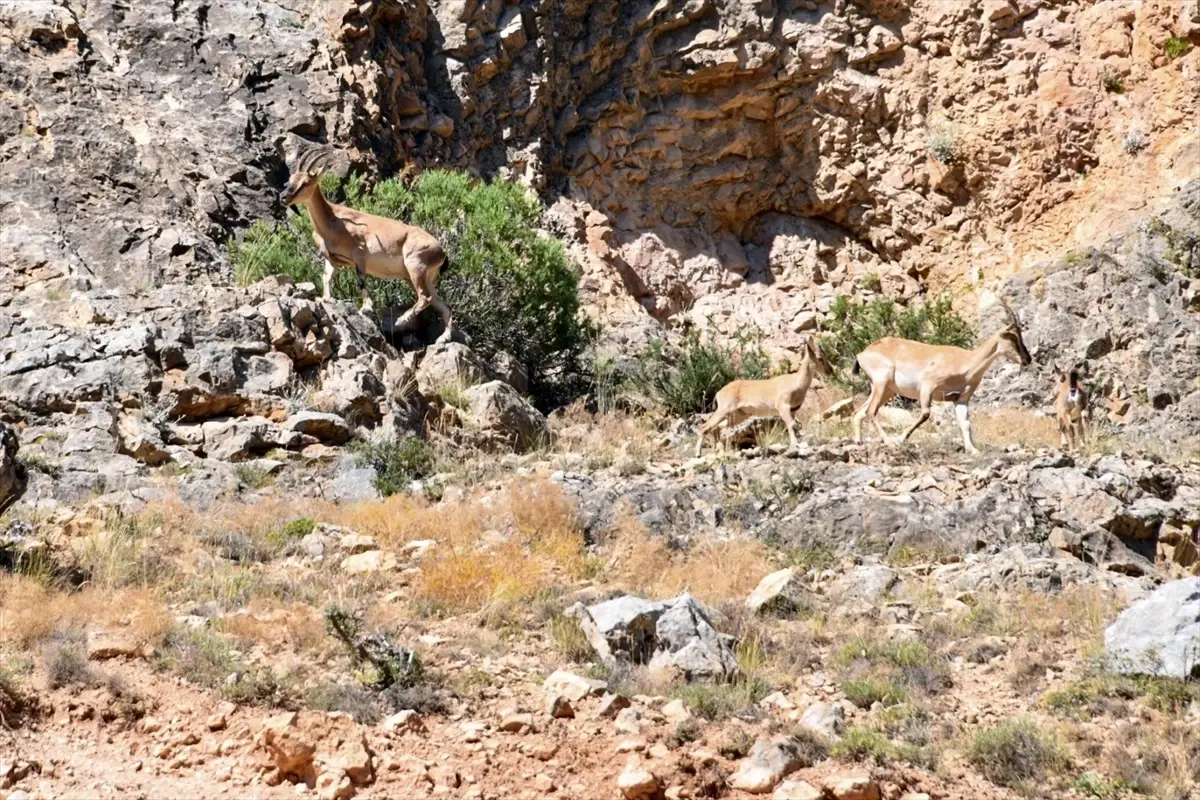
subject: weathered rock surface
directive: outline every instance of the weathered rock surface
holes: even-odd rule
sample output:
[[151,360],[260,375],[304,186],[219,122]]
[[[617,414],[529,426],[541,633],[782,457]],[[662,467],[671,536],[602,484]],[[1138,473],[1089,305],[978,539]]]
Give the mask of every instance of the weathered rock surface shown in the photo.
[[733,638],[715,629],[703,608],[691,595],[684,594],[670,601],[654,602],[627,595],[588,607],[578,604],[567,610],[575,619],[600,659],[611,664],[621,661],[648,664],[651,669],[674,673],[685,679],[725,679],[733,676],[738,668],[732,649]]
[[747,598],[745,605],[750,612],[781,616],[793,615],[801,611],[810,603],[808,590],[802,585],[798,568],[786,568],[765,576],[755,589]]
[[468,403],[469,425],[483,437],[485,441],[519,449],[526,449],[548,440],[550,433],[545,417],[509,385],[500,381],[491,381],[466,389],[464,396]]
[[1200,677],[1200,578],[1188,578],[1167,583],[1125,609],[1105,631],[1105,645],[1108,657],[1114,668],[1125,673],[1159,675],[1185,679]]
[[730,777],[729,784],[733,788],[753,794],[764,794],[772,791],[784,777],[803,766],[797,755],[796,745],[786,736],[776,736],[769,738],[762,738],[755,742],[749,753]]

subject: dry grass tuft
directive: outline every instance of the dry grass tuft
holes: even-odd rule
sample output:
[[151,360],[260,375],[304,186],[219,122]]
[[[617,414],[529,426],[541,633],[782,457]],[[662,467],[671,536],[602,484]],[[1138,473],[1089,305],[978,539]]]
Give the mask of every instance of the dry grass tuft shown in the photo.
[[734,539],[704,542],[686,551],[673,550],[662,537],[654,537],[637,521],[627,518],[620,521],[606,543],[606,548],[611,554],[604,568],[604,578],[629,591],[657,598],[670,597],[685,591],[690,592],[704,602],[715,603],[731,598],[742,598],[757,585],[764,575],[776,569],[769,559],[768,548],[757,539]]
[[[1036,414],[1027,409],[1011,408],[1002,408],[976,412],[971,415],[972,436],[978,446],[989,444],[998,446],[1013,444],[1028,448],[1057,448],[1059,444],[1059,434],[1057,422],[1053,417]],[[958,436],[957,426],[953,425],[953,435]]]
[[141,644],[153,644],[159,642],[173,623],[159,595],[146,590],[125,590],[111,591],[100,588],[88,588],[75,592],[53,590],[21,576],[0,576],[0,641],[12,643],[21,648],[28,648],[62,633],[98,628],[124,628]]

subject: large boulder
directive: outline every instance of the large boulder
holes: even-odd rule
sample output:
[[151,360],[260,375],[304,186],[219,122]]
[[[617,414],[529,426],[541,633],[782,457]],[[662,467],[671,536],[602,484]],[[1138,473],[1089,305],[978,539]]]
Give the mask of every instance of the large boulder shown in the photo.
[[18,500],[24,493],[27,486],[27,473],[25,467],[18,458],[19,442],[15,432],[4,423],[0,421],[0,514]]
[[735,789],[753,794],[764,794],[773,790],[787,775],[803,766],[795,743],[788,736],[776,736],[758,740],[730,778],[728,783]]
[[652,670],[672,673],[687,680],[702,679],[730,679],[738,670],[733,650],[734,638],[716,630],[701,605],[688,593],[668,601],[656,602],[628,595],[587,607],[577,604],[569,610],[600,659],[609,665],[622,661],[649,665]]
[[1187,578],[1165,584],[1126,609],[1105,631],[1106,652],[1114,669],[1127,674],[1149,674],[1183,679],[1200,678],[1200,578]]
[[487,381],[489,377],[489,370],[481,358],[465,345],[454,342],[440,344],[435,344],[428,347],[417,370],[416,376],[418,389],[423,396],[431,398],[437,395],[444,389],[452,387],[461,391]]
[[521,450],[537,445],[548,440],[550,434],[546,418],[520,395],[514,388],[500,381],[492,381],[469,388],[464,394],[469,406],[469,424],[490,443],[498,443]]

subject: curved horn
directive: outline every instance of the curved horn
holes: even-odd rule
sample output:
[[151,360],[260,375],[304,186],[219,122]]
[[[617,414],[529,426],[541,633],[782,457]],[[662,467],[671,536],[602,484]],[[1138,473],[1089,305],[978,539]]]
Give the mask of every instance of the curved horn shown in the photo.
[[319,149],[315,147],[308,147],[299,154],[292,169],[296,172],[307,172],[314,159],[319,154]]
[[1005,301],[999,301],[1006,314],[1010,325],[1013,327],[1020,328],[1020,321],[1016,314]]

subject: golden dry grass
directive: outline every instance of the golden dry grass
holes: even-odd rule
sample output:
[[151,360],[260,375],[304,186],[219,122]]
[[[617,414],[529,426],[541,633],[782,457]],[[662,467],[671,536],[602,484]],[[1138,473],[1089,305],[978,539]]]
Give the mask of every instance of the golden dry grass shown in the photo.
[[145,590],[122,590],[112,591],[101,588],[87,588],[74,592],[53,589],[19,575],[0,576],[0,641],[22,648],[27,648],[58,633],[101,628],[122,628],[142,645],[159,642],[174,623],[160,596]]
[[770,561],[767,547],[755,539],[734,539],[701,543],[685,552],[672,550],[661,537],[652,537],[640,523],[628,518],[620,521],[604,546],[609,554],[602,575],[605,582],[620,586],[628,591],[656,598],[670,597],[686,591],[709,603],[744,597],[764,576],[777,568]]

